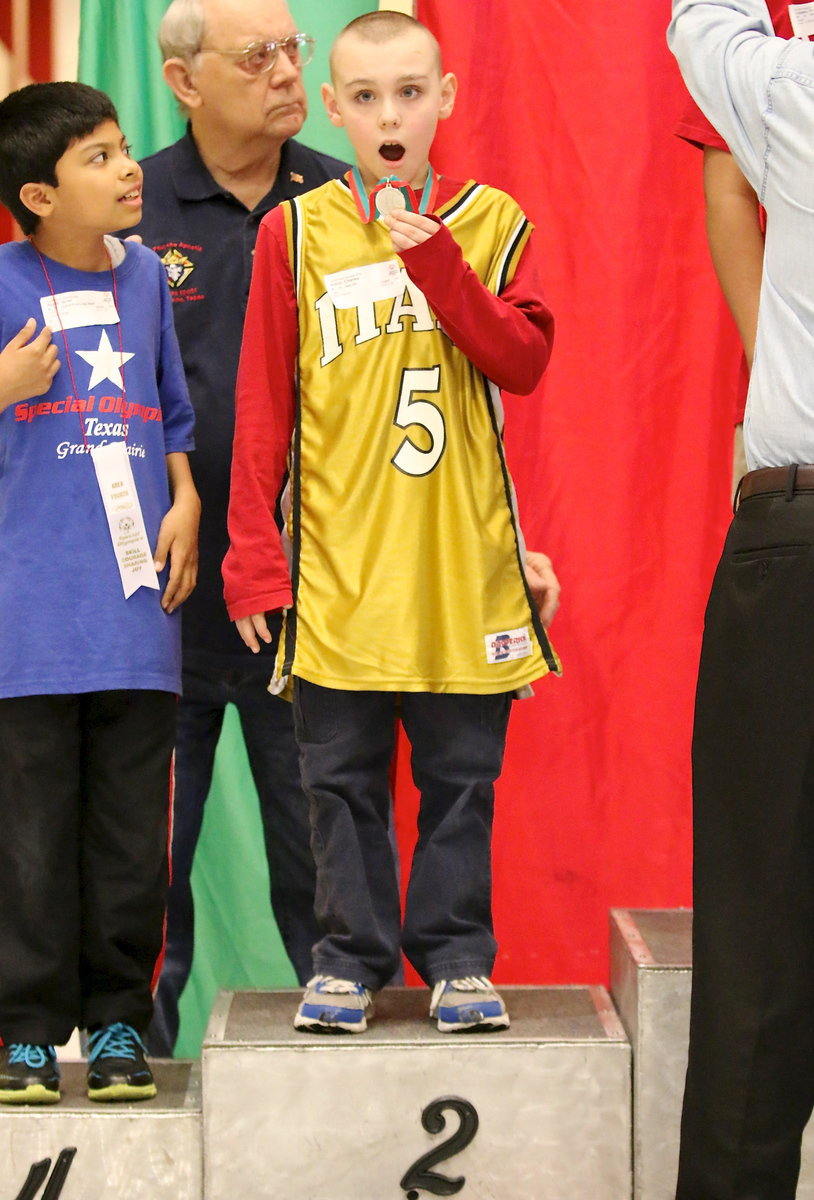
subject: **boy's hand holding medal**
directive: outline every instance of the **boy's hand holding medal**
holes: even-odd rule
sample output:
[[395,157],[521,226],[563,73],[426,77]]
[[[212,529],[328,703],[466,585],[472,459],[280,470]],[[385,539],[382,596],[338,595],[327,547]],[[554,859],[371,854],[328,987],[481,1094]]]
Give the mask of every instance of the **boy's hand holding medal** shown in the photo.
[[436,233],[439,228],[438,222],[424,215],[404,209],[397,209],[380,218],[390,231],[394,247],[397,253],[409,249],[424,242]]

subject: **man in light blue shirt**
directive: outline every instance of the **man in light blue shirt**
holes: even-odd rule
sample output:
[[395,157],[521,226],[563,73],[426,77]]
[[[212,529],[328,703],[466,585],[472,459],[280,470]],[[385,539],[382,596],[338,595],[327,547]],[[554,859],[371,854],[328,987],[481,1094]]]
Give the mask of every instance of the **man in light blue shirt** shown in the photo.
[[801,1136],[814,1105],[814,465],[814,333],[814,46],[807,41],[775,39],[764,0],[675,0],[668,40],[695,99],[723,137],[767,211],[766,244],[755,356],[744,427],[748,471],[710,595],[699,674],[693,747],[694,827],[694,970],[689,1063],[685,1094],[677,1200],[794,1200],[799,1172]]

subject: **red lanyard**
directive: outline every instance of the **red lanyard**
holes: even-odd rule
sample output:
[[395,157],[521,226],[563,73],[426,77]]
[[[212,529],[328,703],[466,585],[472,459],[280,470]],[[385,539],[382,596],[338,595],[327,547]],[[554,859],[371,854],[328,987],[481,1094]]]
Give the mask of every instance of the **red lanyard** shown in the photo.
[[[58,319],[65,349],[66,363],[70,375],[73,391],[73,399],[79,404],[78,392],[69,349],[66,331],[59,313],[56,296],[43,255],[32,242],[33,247],[38,257],[50,291],[54,306],[54,310]],[[112,279],[114,306],[119,317],[117,325],[118,330],[120,363],[119,368],[122,380],[122,398],[123,404],[126,397],[124,378],[124,359],[122,329],[122,324],[118,304],[117,284],[115,272],[107,245],[105,245],[105,252],[107,256]],[[86,448],[89,449],[83,416],[81,409],[78,413],[83,442]],[[126,443],[128,428],[127,421],[123,418],[123,424],[124,428],[123,439]]]

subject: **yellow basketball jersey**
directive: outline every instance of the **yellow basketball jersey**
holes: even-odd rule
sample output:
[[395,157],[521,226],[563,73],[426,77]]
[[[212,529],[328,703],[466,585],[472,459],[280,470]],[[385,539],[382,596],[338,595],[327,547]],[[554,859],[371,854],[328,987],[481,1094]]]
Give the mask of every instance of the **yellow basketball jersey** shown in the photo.
[[[294,607],[287,615],[279,670],[323,686],[347,689],[489,693],[512,691],[559,667],[528,593],[521,565],[523,549],[501,437],[503,419],[499,392],[450,341],[394,252],[388,230],[379,220],[363,225],[347,185],[338,179],[282,206],[298,308],[298,412],[293,444],[291,501],[288,522],[293,558]],[[496,295],[511,278],[531,228],[513,199],[494,189],[470,183],[437,211],[481,281]]]

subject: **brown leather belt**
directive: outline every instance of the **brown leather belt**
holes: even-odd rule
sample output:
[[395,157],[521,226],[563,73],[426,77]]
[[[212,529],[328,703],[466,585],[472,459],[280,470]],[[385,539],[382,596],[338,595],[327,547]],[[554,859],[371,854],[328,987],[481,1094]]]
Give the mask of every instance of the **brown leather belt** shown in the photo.
[[763,468],[748,472],[740,481],[737,499],[741,502],[755,495],[772,493],[781,495],[785,494],[790,498],[796,492],[814,491],[814,465],[797,465],[793,466]]

